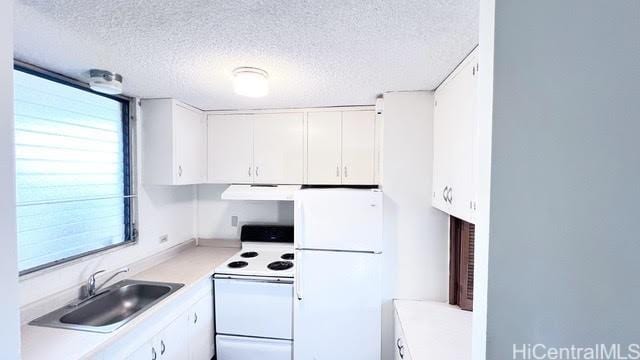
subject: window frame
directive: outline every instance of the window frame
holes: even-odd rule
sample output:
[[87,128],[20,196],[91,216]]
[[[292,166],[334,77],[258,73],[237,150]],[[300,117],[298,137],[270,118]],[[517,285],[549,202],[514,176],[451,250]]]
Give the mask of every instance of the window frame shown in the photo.
[[137,244],[138,240],[137,221],[138,223],[137,198],[136,131],[136,120],[134,115],[136,106],[135,98],[131,98],[123,95],[112,95],[104,94],[91,90],[88,84],[36,66],[14,59],[13,70],[22,72],[48,80],[120,102],[122,106],[123,145],[124,195],[123,199],[125,212],[125,223],[124,242],[107,246],[60,259],[20,271],[19,277],[40,272],[44,270],[55,268],[92,256],[119,248]]

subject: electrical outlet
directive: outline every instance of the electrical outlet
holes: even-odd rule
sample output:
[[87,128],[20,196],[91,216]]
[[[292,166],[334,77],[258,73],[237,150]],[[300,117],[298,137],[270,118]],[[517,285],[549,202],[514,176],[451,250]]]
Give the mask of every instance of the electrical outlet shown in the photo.
[[231,226],[233,227],[237,227],[238,225],[238,216],[232,216],[231,219]]
[[159,236],[159,242],[162,243],[167,242],[168,240],[168,235],[166,234]]

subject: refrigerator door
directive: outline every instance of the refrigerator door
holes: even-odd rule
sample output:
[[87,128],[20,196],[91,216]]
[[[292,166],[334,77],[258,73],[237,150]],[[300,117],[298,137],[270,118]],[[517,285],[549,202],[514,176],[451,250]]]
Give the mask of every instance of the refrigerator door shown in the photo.
[[296,286],[296,297],[294,301],[294,360],[380,360],[381,333],[380,254],[300,250],[295,253],[297,263]]
[[295,248],[300,249],[335,250],[346,251],[380,252],[382,244],[382,198],[382,194],[379,190],[363,189],[306,189],[296,192],[295,205],[295,236]]
[[262,338],[244,337],[234,336],[216,335],[216,359],[221,360],[292,360],[292,341],[288,340],[282,340]]

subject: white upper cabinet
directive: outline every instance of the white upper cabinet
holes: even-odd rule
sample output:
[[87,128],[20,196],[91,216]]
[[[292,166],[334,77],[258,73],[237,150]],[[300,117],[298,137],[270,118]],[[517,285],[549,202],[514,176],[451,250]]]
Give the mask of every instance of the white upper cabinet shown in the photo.
[[307,122],[307,184],[333,184],[370,185],[375,183],[375,111],[328,111],[326,112],[309,112]]
[[302,184],[304,173],[303,161],[304,147],[304,118],[303,113],[281,113],[277,114],[244,114],[208,115],[208,183]]
[[342,112],[338,111],[331,112],[312,112],[308,113],[307,122],[307,182],[310,184],[341,184],[342,162],[341,156],[342,150],[342,141],[341,137],[342,129]]
[[254,147],[253,151],[254,167],[254,183],[263,184],[302,184],[303,178],[304,123],[303,113],[281,113],[279,114],[260,114],[252,115],[254,122]]
[[173,99],[150,99],[141,101],[143,122],[143,135],[141,140],[143,148],[143,180],[146,184],[159,185],[179,185],[203,183],[206,179],[206,123],[203,112]]
[[375,176],[375,111],[346,111],[342,113],[342,184],[363,185],[374,184]]
[[443,83],[435,92],[434,115],[434,151],[432,205],[437,208],[463,220],[473,222],[476,207],[476,194],[474,166],[477,154],[475,137],[477,129],[477,120],[475,112],[477,97],[477,74],[478,68],[477,51],[474,51]]
[[208,182],[215,183],[243,183],[248,184],[253,182],[253,118],[248,115],[208,115]]

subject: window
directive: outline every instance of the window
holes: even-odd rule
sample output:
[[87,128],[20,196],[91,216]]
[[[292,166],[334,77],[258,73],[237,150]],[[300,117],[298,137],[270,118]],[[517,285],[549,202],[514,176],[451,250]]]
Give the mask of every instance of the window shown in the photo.
[[474,266],[475,225],[454,217],[450,217],[450,270],[449,293],[449,303],[453,305],[458,305],[461,309],[472,311],[473,307]]
[[128,100],[97,94],[80,85],[51,74],[16,65],[14,72],[15,118],[16,185],[19,271],[21,275],[130,242],[135,240],[132,182],[130,154]]

